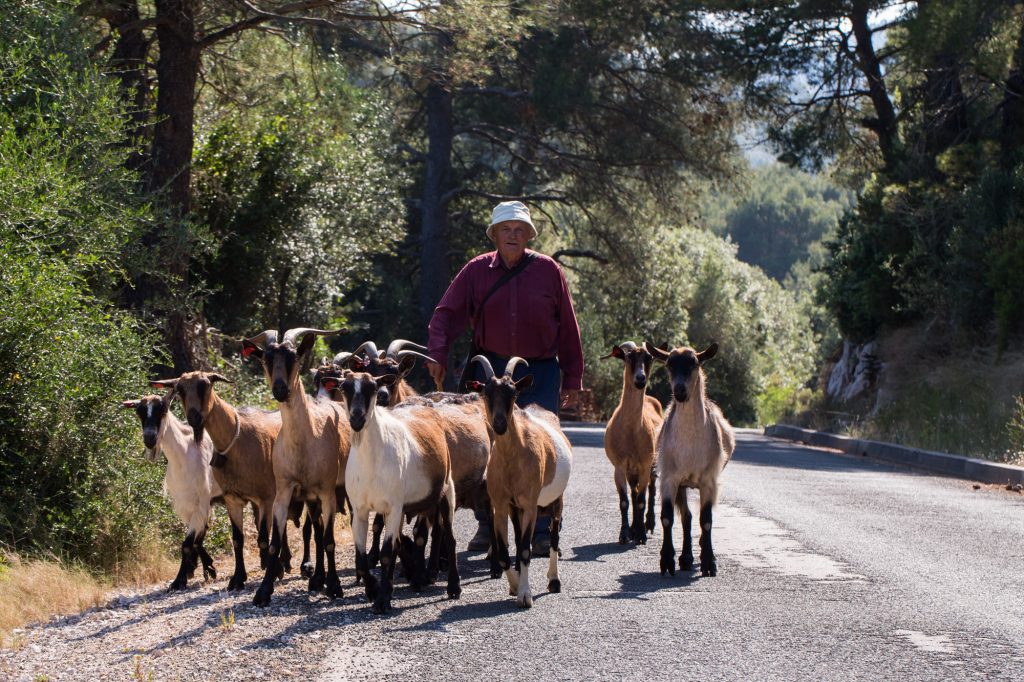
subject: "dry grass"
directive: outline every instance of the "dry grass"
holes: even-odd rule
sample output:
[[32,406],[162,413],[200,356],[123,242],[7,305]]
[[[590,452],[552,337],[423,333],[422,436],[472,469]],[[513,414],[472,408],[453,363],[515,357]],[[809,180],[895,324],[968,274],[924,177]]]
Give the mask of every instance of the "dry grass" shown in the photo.
[[[69,565],[56,559],[24,559],[0,548],[0,647],[20,647],[25,641],[11,632],[27,624],[46,621],[55,616],[78,613],[107,602],[109,591],[119,588],[136,588],[170,582],[177,573],[180,559],[155,536],[140,548],[133,560],[117,564],[108,575],[98,576],[79,566]],[[251,577],[262,577],[256,545],[256,535],[251,516],[247,512],[245,520],[245,560]],[[218,581],[225,581],[233,569],[233,558],[229,543],[221,548],[209,547],[218,571]],[[289,544],[293,552],[293,571],[297,572],[302,553],[301,530],[289,524]],[[336,544],[352,543],[347,513],[335,518]]]
[[19,646],[19,639],[12,635],[12,630],[27,623],[47,619],[54,615],[76,613],[97,605],[104,603],[107,586],[84,569],[62,565],[59,561],[43,560],[22,560],[13,554],[2,554],[0,561],[0,646]]

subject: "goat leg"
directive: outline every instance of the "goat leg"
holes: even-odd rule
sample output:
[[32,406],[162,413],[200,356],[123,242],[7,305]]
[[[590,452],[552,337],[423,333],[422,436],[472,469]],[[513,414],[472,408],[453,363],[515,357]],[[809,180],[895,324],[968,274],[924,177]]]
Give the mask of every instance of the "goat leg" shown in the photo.
[[537,515],[537,508],[535,504],[521,508],[517,508],[513,518],[516,533],[517,545],[517,561],[519,565],[519,583],[516,598],[517,605],[521,608],[531,608],[533,604],[532,594],[529,582],[529,570],[532,554],[532,543]]
[[629,482],[633,508],[632,538],[635,543],[639,545],[645,545],[647,539],[646,530],[644,526],[644,514],[646,503],[645,497],[646,493],[646,489],[639,479],[640,478],[633,476]]
[[351,520],[355,549],[356,572],[357,582],[361,579],[364,584],[366,599],[372,603],[376,598],[378,587],[375,577],[371,574],[366,547],[366,541],[368,529],[368,511],[364,510],[353,509]]
[[373,536],[371,547],[368,554],[369,566],[371,569],[379,563],[381,535],[384,529],[384,515],[380,513],[376,513],[374,517],[372,530]]
[[678,489],[676,500],[676,504],[679,509],[683,528],[683,546],[682,551],[679,557],[679,566],[682,571],[692,571],[694,567],[694,561],[692,549],[692,537],[691,533],[692,517],[687,499],[687,490],[685,486]]
[[675,562],[674,549],[672,535],[672,528],[674,520],[674,509],[672,500],[670,496],[663,496],[662,500],[661,517],[663,532],[663,543],[661,551],[660,573],[663,577],[667,571],[671,576],[675,576]]
[[507,503],[501,502],[493,502],[492,544],[491,553],[491,578],[499,578],[503,571],[508,579],[510,594],[514,593],[513,585],[517,586],[517,577],[511,565],[508,549],[508,517],[509,513]]
[[231,522],[232,542],[235,564],[234,573],[230,579],[227,587],[228,591],[242,590],[247,579],[244,561],[244,534],[242,526],[243,505],[233,502],[227,502],[226,506],[229,518]]
[[455,503],[452,497],[453,485],[450,479],[447,488],[449,492],[441,502],[438,517],[438,521],[435,525],[435,530],[439,530],[442,536],[441,545],[447,559],[447,570],[448,574],[447,591],[449,599],[458,599],[461,595],[461,579],[458,571],[455,538],[454,537],[453,518],[455,510]]
[[188,578],[195,568],[194,542],[195,538],[195,531],[190,529],[187,534],[181,545],[181,561],[179,571],[176,577],[169,586],[168,591],[179,590],[186,588]]
[[630,527],[628,517],[629,503],[627,495],[627,485],[625,476],[621,469],[616,467],[614,473],[614,479],[619,498],[619,503],[621,518],[621,523],[618,544],[627,544],[630,540]]
[[[447,563],[442,551],[442,532],[437,519],[437,512],[434,516],[434,521],[430,529],[430,552],[426,567],[426,579],[428,584],[432,584],[436,583],[439,572],[447,568]],[[442,499],[441,506],[448,504]]]
[[205,529],[197,538],[195,545],[196,550],[203,567],[204,582],[216,578],[216,570],[214,566],[212,557],[208,553],[203,545],[205,537]]
[[701,573],[703,577],[715,577],[717,574],[717,566],[712,547],[712,501],[706,501],[704,494],[702,496],[699,522],[701,527],[700,548]]
[[320,512],[320,510],[313,514],[313,533],[316,546],[316,557],[314,570],[308,581],[308,592],[319,592],[325,589],[325,543],[326,543],[324,518]]
[[286,486],[279,489],[273,505],[273,523],[271,535],[271,540],[268,550],[267,569],[263,579],[253,598],[253,603],[257,606],[269,606],[274,589],[274,582],[280,570],[279,556],[283,534],[282,530],[287,522],[288,509],[291,497],[291,489]]
[[313,576],[314,567],[310,557],[310,545],[313,529],[312,515],[307,506],[307,513],[302,527],[303,547],[303,555],[300,567],[300,575],[307,579]]
[[550,529],[550,542],[551,550],[549,554],[548,581],[548,591],[551,593],[560,593],[561,589],[561,585],[558,571],[559,547],[563,501],[560,496],[549,508],[551,516]]
[[652,465],[648,487],[648,494],[646,520],[646,529],[649,534],[653,535],[655,528],[655,506],[657,497],[656,492],[656,488],[657,476],[656,467]]
[[[327,570],[325,585],[326,596],[331,599],[343,597],[343,590],[337,572],[335,550],[334,527],[336,508],[336,499],[332,490],[330,494],[321,496],[320,503],[324,529],[322,534],[323,544],[322,542],[323,552],[326,556]],[[316,553],[320,554],[320,542]]]

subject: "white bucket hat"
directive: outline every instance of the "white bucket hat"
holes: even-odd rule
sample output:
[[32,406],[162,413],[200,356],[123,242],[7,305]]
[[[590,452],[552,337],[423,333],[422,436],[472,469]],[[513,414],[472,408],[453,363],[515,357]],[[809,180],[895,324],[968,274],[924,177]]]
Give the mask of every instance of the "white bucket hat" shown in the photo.
[[509,221],[522,221],[530,226],[532,233],[528,239],[532,239],[537,236],[537,230],[532,221],[529,210],[522,202],[516,201],[508,201],[500,203],[492,209],[491,222],[487,230],[487,236],[494,241],[494,226],[499,223]]

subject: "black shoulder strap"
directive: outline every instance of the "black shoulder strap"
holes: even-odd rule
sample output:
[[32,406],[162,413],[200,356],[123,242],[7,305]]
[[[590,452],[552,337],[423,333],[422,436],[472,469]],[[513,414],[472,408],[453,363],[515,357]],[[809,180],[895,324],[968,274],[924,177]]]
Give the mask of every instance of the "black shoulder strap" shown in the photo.
[[485,304],[493,294],[505,284],[519,274],[536,258],[536,254],[531,252],[525,255],[523,259],[514,267],[502,275],[488,291],[485,295],[474,317],[474,322],[473,327],[476,328],[476,322],[482,314]]

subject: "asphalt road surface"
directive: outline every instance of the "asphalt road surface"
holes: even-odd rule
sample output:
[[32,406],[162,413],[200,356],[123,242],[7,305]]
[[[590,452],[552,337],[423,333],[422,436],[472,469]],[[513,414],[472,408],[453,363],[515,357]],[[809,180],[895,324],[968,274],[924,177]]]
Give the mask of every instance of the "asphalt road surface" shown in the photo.
[[[599,429],[567,428],[575,447],[575,464],[566,497],[560,594],[547,594],[543,570],[533,570],[534,608],[518,610],[501,580],[490,580],[481,556],[460,551],[464,591],[460,601],[445,600],[443,584],[418,597],[399,584],[392,616],[374,617],[365,605],[349,610],[319,679],[558,680],[608,679],[683,680],[1024,679],[1024,496],[991,487],[977,489],[969,482],[915,473],[871,461],[766,438],[751,430],[738,433],[738,450],[723,475],[721,499],[714,518],[718,577],[658,575],[661,528],[645,547],[618,546],[618,505]],[[460,548],[473,533],[473,519],[458,514]]]
[[[306,592],[306,581],[292,573],[280,584],[269,609],[252,606],[252,595],[261,574],[254,566],[244,592],[226,592],[230,562],[222,559],[218,579],[169,594],[162,584],[114,597],[106,607],[17,631],[17,644],[0,651],[0,681],[71,680],[324,680],[501,680],[960,680],[974,678],[1024,680],[1024,496],[992,486],[905,471],[889,465],[740,432],[736,455],[723,474],[721,499],[713,520],[718,577],[659,576],[660,527],[645,547],[618,546],[619,511],[600,428],[566,427],[575,447],[575,466],[567,489],[560,594],[547,594],[544,561],[532,571],[533,609],[517,609],[504,580],[491,580],[482,554],[459,553],[464,588],[461,600],[447,600],[443,582],[417,595],[399,581],[390,615],[376,617],[354,583],[352,544],[346,537],[338,546],[345,597],[334,601]],[[470,513],[456,514],[459,547],[464,547],[476,527]]]

